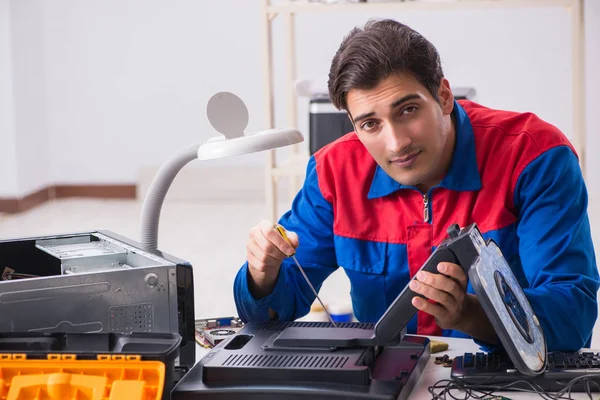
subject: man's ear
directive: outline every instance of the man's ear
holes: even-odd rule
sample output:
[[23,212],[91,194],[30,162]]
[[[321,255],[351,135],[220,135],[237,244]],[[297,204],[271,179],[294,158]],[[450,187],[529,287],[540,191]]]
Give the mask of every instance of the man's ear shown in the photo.
[[450,87],[449,81],[445,78],[442,78],[440,85],[438,89],[438,98],[444,115],[448,115],[452,113],[454,105],[454,97]]

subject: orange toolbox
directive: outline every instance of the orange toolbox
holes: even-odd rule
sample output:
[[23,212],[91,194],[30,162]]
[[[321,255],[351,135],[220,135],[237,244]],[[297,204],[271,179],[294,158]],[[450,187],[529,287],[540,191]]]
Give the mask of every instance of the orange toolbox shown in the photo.
[[144,333],[123,334],[109,333],[84,333],[80,334],[62,333],[0,333],[0,400],[168,400],[175,378],[175,361],[178,356],[181,337],[176,334]]

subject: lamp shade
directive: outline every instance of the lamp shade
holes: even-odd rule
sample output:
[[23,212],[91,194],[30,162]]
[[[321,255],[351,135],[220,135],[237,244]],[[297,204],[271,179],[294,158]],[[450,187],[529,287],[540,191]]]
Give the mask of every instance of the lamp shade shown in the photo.
[[232,156],[236,156],[278,148],[299,143],[304,140],[302,133],[295,129],[273,129],[254,133],[249,133],[242,136],[232,138],[228,138],[221,136],[210,139],[199,146],[197,155],[199,160],[210,160],[228,157]]

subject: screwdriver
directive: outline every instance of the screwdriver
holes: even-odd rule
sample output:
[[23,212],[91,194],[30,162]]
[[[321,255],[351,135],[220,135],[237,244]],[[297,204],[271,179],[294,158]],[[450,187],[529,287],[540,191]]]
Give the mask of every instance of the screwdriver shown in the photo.
[[[302,267],[295,256],[295,252],[291,255],[296,265],[302,274],[305,280],[311,289],[313,293],[316,297],[320,304],[323,308],[333,326],[334,327],[338,327],[337,326],[333,319],[327,310],[325,306],[318,295],[318,294],[305,273]],[[280,234],[284,239],[287,242],[291,245],[291,243],[287,235],[284,227],[278,224],[274,227]]]

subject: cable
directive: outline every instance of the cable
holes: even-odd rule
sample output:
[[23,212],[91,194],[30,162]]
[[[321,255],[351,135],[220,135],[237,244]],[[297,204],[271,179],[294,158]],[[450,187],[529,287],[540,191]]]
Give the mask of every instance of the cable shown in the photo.
[[[600,376],[596,374],[588,374],[573,379],[568,382],[562,390],[554,393],[546,392],[538,385],[526,379],[520,379],[502,384],[489,385],[481,383],[476,384],[463,381],[457,381],[446,379],[437,382],[427,389],[432,396],[432,400],[444,400],[450,398],[455,400],[480,399],[485,399],[493,396],[495,392],[507,391],[505,390],[537,394],[544,400],[561,400],[572,399],[571,394],[575,385],[579,384],[583,385],[583,392],[592,400],[592,385],[600,391]],[[462,391],[462,397],[458,397],[451,391]],[[518,384],[522,384],[530,388],[514,387]],[[440,393],[435,391],[441,389]]]

